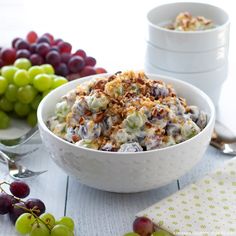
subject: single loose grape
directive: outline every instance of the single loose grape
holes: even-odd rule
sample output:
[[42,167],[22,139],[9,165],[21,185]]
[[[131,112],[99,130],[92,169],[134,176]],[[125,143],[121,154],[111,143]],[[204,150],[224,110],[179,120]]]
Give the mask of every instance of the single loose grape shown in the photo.
[[29,84],[30,80],[29,75],[27,71],[23,69],[19,69],[15,74],[13,80],[15,84],[15,85],[20,86],[24,86],[28,84]]
[[61,76],[56,76],[53,80],[52,85],[52,89],[54,89],[68,82],[67,79]]
[[31,67],[31,63],[30,60],[29,60],[26,58],[19,58],[14,62],[14,66],[20,69],[24,69],[27,70]]
[[52,85],[52,79],[50,75],[46,74],[40,74],[38,75],[34,78],[33,83],[34,87],[41,92],[43,92],[47,90],[49,90]]
[[145,217],[138,217],[138,219],[137,217],[133,223],[133,231],[139,234],[141,235],[139,236],[144,236],[151,235],[154,231],[154,226],[153,222],[149,219]]
[[54,226],[56,221],[54,216],[52,214],[48,213],[45,213],[41,215],[40,218],[44,223],[48,225],[51,230]]
[[32,83],[34,78],[35,78],[35,76],[39,74],[43,74],[44,72],[43,68],[39,66],[32,66],[28,71],[29,77],[30,79],[30,83]]
[[72,218],[65,216],[61,218],[55,223],[58,224],[64,225],[67,226],[72,232],[74,229],[74,222]]
[[2,111],[0,111],[0,129],[5,129],[9,127],[10,125],[10,119],[7,115],[7,114]]
[[36,112],[32,112],[28,114],[30,115],[27,116],[27,123],[32,127],[34,127],[37,123],[37,116]]
[[17,93],[18,87],[14,84],[9,84],[5,92],[5,97],[6,97],[8,101],[13,102],[17,101]]
[[20,181],[13,181],[10,185],[10,190],[12,194],[16,197],[20,198],[24,198],[28,196],[30,192],[30,188],[29,188],[28,184],[24,183],[26,182]]
[[44,71],[44,73],[49,74],[54,74],[55,72],[53,67],[51,66],[53,65],[48,64],[44,64],[40,66]]
[[46,225],[40,222],[36,222],[33,226],[31,231],[29,235],[30,236],[50,236],[50,232]]
[[33,223],[34,223],[35,219],[33,215],[29,213],[25,213],[20,216],[19,217],[16,221],[15,226],[16,231],[21,234],[27,234],[31,232]]
[[10,211],[11,205],[12,204],[10,195],[9,195],[5,193],[0,193],[0,215],[4,215],[8,213]]
[[19,101],[25,104],[28,104],[32,102],[35,97],[37,93],[36,89],[31,85],[25,85],[27,86],[20,87],[17,92],[17,97]]
[[51,236],[71,236],[71,234],[73,235],[72,231],[67,227],[64,225],[59,224],[54,227],[53,228],[51,231]]
[[8,83],[12,83],[13,81],[14,76],[16,72],[18,69],[17,67],[13,66],[5,66],[1,68],[1,72],[2,76],[8,80]]
[[24,116],[28,115],[28,114],[30,111],[30,106],[28,104],[24,104],[20,102],[16,102],[14,105],[14,110],[16,114],[20,117],[24,117]]
[[7,89],[8,83],[7,79],[1,76],[0,77],[0,95],[5,93],[6,89]]
[[0,109],[6,112],[9,112],[13,110],[13,104],[9,101],[8,101],[6,97],[2,97],[0,100]]

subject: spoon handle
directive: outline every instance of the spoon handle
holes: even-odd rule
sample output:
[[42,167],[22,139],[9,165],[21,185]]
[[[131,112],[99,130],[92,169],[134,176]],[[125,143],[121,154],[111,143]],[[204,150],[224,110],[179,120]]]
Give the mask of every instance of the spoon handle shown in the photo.
[[232,143],[236,142],[236,134],[235,134],[227,127],[220,122],[218,121],[216,121],[215,126],[215,132],[217,136],[218,139],[225,143]]

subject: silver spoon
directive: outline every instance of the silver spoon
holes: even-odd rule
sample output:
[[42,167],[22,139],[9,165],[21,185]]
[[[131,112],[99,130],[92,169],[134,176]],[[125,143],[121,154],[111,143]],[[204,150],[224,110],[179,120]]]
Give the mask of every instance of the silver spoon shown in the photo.
[[215,125],[215,130],[214,130],[210,144],[221,151],[223,153],[227,155],[234,156],[236,155],[236,135],[227,127],[218,121],[217,121]]

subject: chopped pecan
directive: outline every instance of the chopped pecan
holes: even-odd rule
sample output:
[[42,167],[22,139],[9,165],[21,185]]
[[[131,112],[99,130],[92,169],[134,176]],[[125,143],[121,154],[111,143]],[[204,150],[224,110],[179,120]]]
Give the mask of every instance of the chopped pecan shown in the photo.
[[72,137],[72,141],[76,143],[77,142],[81,139],[80,138],[77,134],[73,134]]
[[88,110],[85,110],[84,114],[86,115],[84,116],[91,116],[92,114],[92,112]]
[[83,125],[85,120],[84,117],[80,117],[79,122],[80,125]]
[[103,120],[105,116],[105,112],[98,112],[100,113],[95,114],[94,118],[94,122],[97,123],[101,122]]

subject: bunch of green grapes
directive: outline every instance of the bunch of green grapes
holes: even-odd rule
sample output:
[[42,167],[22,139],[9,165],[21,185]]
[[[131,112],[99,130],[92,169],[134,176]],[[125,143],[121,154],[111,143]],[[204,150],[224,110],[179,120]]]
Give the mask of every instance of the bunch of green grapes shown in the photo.
[[54,75],[54,68],[49,64],[45,64],[38,66],[32,66],[30,61],[25,58],[20,58],[15,61],[13,65],[9,65],[1,68],[0,79],[0,129],[4,129],[10,127],[10,119],[9,115],[14,115],[20,118],[26,118],[29,125],[31,126],[35,126],[37,122],[37,118],[36,114],[37,108],[39,104],[43,97],[47,95],[50,91],[58,87],[67,82],[67,79],[61,76]]

